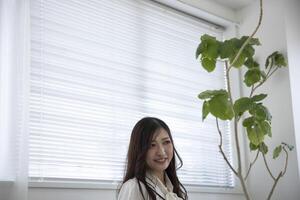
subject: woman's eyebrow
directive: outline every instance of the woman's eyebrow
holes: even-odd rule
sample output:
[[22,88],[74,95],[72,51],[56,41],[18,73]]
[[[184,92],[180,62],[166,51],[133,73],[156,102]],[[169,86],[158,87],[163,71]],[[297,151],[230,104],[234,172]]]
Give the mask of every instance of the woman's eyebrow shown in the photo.
[[[161,139],[162,141],[167,140],[171,139],[169,138],[171,137],[166,137]],[[150,142],[157,142],[157,140],[153,140]]]

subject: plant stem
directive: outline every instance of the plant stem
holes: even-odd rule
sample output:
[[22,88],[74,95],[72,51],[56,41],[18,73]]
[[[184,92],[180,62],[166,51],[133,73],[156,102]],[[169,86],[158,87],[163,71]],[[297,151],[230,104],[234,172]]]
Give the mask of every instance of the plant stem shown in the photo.
[[274,181],[274,183],[270,192],[267,198],[267,200],[270,200],[276,186],[279,180],[283,175],[282,176],[282,172],[280,172],[277,177]]
[[253,162],[251,162],[249,168],[245,177],[244,180],[246,180],[250,172],[252,167],[255,163],[257,159],[259,154],[259,150],[257,150],[257,153],[255,158]]
[[233,65],[237,60],[242,52],[246,46],[250,41],[256,33],[258,30],[261,24],[263,14],[263,10],[262,1],[264,0],[260,0],[260,14],[257,26],[256,27],[252,34],[251,34],[243,44],[241,48],[239,50],[231,64],[229,68],[228,67],[228,72],[233,66]]
[[[240,147],[239,143],[238,130],[238,119],[236,115],[234,118],[234,128],[235,142],[237,154],[238,163],[238,167],[237,172],[236,174],[240,181],[243,189],[244,194],[247,200],[250,200],[250,197],[244,180],[242,172],[241,157]],[[228,65],[228,61],[225,61],[226,73],[226,79],[228,95],[231,103],[233,106],[233,101],[231,91],[230,81],[230,77],[229,73],[230,71]]]
[[288,161],[288,153],[286,149],[285,148],[284,146],[283,149],[286,155],[285,165],[284,170],[282,174],[282,176],[285,175],[287,169]]
[[276,179],[272,173],[268,165],[266,158],[264,154],[262,154],[263,156],[264,162],[267,169],[267,170],[274,181],[276,180]]
[[219,149],[223,157],[227,164],[231,169],[234,173],[236,176],[237,174],[237,172],[233,167],[229,161],[223,150],[222,145],[222,133],[219,127],[218,119],[216,117],[216,122],[219,135],[220,136],[220,140]]
[[273,177],[272,177],[274,181],[274,183],[269,194],[267,198],[267,200],[270,200],[273,193],[278,182],[280,178],[284,176],[286,172],[288,163],[288,153],[286,149],[285,148],[284,146],[283,149],[286,155],[286,157],[284,169],[285,170],[281,171],[280,172],[276,178],[276,179]]

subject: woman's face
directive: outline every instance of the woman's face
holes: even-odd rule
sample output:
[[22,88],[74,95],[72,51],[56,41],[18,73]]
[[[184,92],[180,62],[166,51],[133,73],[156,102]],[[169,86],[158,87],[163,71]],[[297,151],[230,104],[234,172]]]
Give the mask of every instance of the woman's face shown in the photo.
[[162,173],[166,170],[169,165],[169,164],[173,157],[173,145],[167,131],[162,128],[159,128],[154,134],[151,143],[150,147],[148,150],[146,157],[146,162],[150,169],[151,170],[155,173],[161,174]]

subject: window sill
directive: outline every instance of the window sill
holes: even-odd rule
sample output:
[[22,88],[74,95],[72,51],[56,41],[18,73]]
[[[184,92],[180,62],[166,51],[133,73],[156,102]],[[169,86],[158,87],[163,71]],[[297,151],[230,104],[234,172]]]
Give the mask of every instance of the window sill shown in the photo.
[[[29,183],[29,187],[32,188],[51,188],[72,189],[87,189],[91,190],[95,189],[100,190],[98,189],[105,190],[115,190],[119,188],[120,186],[120,182],[110,182],[90,181],[83,180],[85,181],[71,180],[57,180],[45,179],[43,180],[30,180]],[[224,188],[204,187],[200,187],[188,185],[185,187],[188,192],[195,193],[207,193],[228,194],[242,194],[242,191],[238,188]]]
[[0,180],[0,186],[10,186],[14,184],[14,180]]

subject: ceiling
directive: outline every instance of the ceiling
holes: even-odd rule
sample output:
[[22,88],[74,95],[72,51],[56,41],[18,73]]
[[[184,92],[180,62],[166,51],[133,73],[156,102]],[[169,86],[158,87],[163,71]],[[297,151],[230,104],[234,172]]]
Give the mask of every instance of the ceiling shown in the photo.
[[256,1],[257,0],[211,0],[219,4],[227,7],[234,10],[238,10]]

